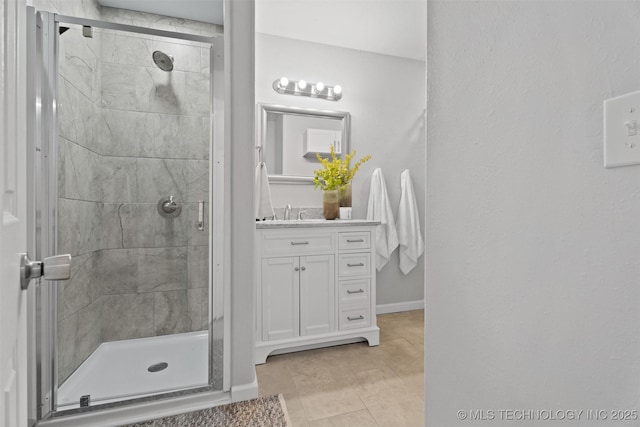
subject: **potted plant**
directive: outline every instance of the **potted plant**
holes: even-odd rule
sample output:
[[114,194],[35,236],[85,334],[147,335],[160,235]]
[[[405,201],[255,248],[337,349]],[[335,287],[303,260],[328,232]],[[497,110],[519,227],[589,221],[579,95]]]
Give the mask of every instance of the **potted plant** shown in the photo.
[[360,166],[371,158],[370,154],[364,157],[350,167],[350,163],[356,152],[348,153],[343,160],[336,156],[333,145],[330,148],[331,160],[323,158],[318,154],[316,154],[317,158],[323,167],[314,171],[314,187],[323,189],[323,214],[326,220],[331,220],[336,219],[339,215],[339,206],[351,206],[351,182]]

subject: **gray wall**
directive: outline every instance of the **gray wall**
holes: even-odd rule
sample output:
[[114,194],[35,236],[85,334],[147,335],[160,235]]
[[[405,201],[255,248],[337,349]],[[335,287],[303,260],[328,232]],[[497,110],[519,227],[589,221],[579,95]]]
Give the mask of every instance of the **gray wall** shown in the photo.
[[[102,50],[101,148],[105,160],[118,163],[122,169],[130,171],[130,178],[120,185],[113,201],[117,203],[121,240],[119,248],[105,253],[106,265],[97,271],[99,278],[108,284],[103,286],[103,341],[126,339],[185,332],[207,328],[208,227],[203,231],[197,231],[197,200],[208,201],[209,181],[209,48],[199,43],[120,32],[108,32],[103,35]],[[102,7],[102,18],[108,21],[129,22],[143,27],[162,22],[181,31],[191,32],[195,29],[214,27],[173,18]],[[163,218],[157,213],[156,202],[172,194],[184,207],[180,216],[174,219]],[[158,69],[152,61],[152,53],[157,49],[174,57],[174,71],[166,72]]]
[[[392,208],[396,213],[400,197],[400,174],[405,169],[410,169],[419,207],[424,206],[425,188],[424,156],[425,62],[261,34],[256,34],[256,101],[312,108],[351,112],[351,149],[357,151],[357,159],[371,153],[372,158],[359,169],[353,184],[353,214],[355,218],[364,218],[366,214],[371,174],[375,168],[381,167],[385,176]],[[394,251],[390,261],[377,276],[377,305],[423,300],[424,269],[421,261],[406,277],[399,269],[398,251]],[[343,98],[338,102],[281,95],[272,90],[273,81],[283,76],[296,80],[304,79],[313,83],[321,81],[329,85],[340,84],[343,88]],[[276,184],[271,186],[274,207],[278,208],[290,203],[297,207],[322,207],[322,192],[310,186]]]
[[[640,398],[640,347],[638,343],[640,276],[640,224],[634,218],[640,210],[639,166],[604,170],[602,148],[602,101],[640,88],[640,68],[638,20],[639,2],[545,2],[461,2],[433,1],[429,3],[428,58],[429,93],[428,100],[426,335],[426,421],[428,427],[488,425],[486,421],[459,420],[456,411],[474,409],[579,409],[590,410],[637,409]],[[584,421],[564,421],[562,425],[603,425],[617,421]],[[512,422],[508,425],[541,425],[545,422]],[[619,425],[637,425],[637,421],[621,421]]]

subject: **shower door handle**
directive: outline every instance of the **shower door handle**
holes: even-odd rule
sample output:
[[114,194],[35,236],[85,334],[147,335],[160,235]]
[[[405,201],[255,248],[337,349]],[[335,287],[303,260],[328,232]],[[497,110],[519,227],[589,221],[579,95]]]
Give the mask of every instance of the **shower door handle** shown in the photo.
[[21,254],[20,273],[20,285],[22,290],[26,290],[29,284],[32,279],[41,278],[48,280],[67,280],[70,278],[71,258],[70,254],[59,255],[46,258],[42,261],[31,261],[27,253]]
[[198,218],[197,227],[198,231],[204,231],[204,201],[198,201]]

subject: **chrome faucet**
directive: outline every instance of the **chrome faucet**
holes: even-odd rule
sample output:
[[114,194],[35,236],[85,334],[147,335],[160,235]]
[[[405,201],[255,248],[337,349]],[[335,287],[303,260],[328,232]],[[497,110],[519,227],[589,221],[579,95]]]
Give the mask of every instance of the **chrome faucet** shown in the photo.
[[307,213],[307,211],[302,210],[298,212],[297,216],[297,220],[301,220],[303,219],[302,215]]
[[290,220],[290,217],[292,208],[291,204],[287,204],[285,207],[284,214],[284,220]]

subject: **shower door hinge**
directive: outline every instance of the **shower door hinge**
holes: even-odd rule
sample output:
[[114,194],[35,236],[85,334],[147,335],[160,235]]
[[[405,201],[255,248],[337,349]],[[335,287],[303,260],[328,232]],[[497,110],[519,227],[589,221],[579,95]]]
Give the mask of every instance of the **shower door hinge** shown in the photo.
[[86,407],[90,406],[90,395],[84,395],[80,397],[80,402],[79,400],[80,407]]

